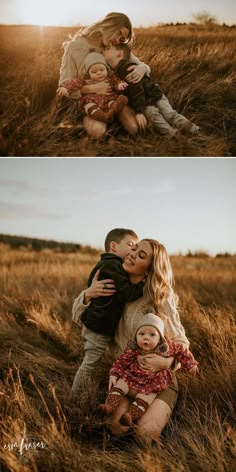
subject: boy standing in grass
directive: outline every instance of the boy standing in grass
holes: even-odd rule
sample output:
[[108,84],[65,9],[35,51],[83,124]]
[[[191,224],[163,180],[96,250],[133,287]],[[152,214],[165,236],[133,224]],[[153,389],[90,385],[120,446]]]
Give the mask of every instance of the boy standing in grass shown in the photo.
[[[124,270],[122,264],[124,259],[138,240],[136,233],[129,229],[117,228],[110,231],[107,235],[105,241],[105,253],[102,254],[100,260],[95,266],[91,272],[88,282],[88,286],[90,286],[94,277],[99,269],[99,280],[112,279],[115,285],[115,291],[111,290],[111,295],[107,296],[100,296],[91,300],[91,303],[78,320],[75,314],[78,299],[75,300],[72,310],[72,319],[77,322],[81,321],[83,325],[82,331],[82,335],[84,339],[84,358],[75,376],[72,387],[74,393],[78,392],[82,386],[84,380],[90,378],[98,365],[110,341],[114,335],[116,328],[121,317],[126,303],[136,300],[143,295],[143,281],[133,285],[129,280],[129,276]],[[102,291],[106,294],[108,289],[105,283]]]
[[[147,120],[163,134],[172,136],[176,135],[179,131],[193,136],[199,132],[199,127],[173,109],[167,98],[163,93],[158,84],[155,84],[146,73],[139,83],[129,83],[127,89],[123,92],[128,98],[128,104],[132,107],[135,112],[139,128],[144,129],[147,125]],[[106,48],[103,53],[107,63],[112,68],[114,72],[121,80],[125,80],[129,72],[128,70],[130,66],[134,65],[130,58],[131,54],[131,50],[127,44],[119,44]]]

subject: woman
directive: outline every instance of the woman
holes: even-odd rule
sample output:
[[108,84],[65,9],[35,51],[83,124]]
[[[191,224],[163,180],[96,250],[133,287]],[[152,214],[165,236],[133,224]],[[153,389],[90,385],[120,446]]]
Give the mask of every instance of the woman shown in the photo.
[[[58,96],[64,96],[61,85],[65,82],[83,75],[83,69],[85,57],[92,51],[101,52],[106,46],[122,43],[131,43],[133,35],[131,22],[125,14],[119,13],[109,13],[103,20],[99,21],[92,25],[81,29],[72,40],[66,43],[60,71],[59,87],[57,91]],[[138,131],[138,127],[134,112],[127,105],[117,114],[118,118],[126,130],[133,134]],[[106,123],[94,120],[87,116],[83,119],[83,125],[86,131],[89,136],[98,139],[102,137],[106,130]],[[111,92],[111,87],[107,80],[96,84],[86,85],[79,91],[75,92],[69,96],[75,99],[80,97],[80,92],[83,94],[94,93],[105,95]],[[128,82],[135,83],[139,82],[143,77],[145,73],[150,74],[150,67],[139,61],[136,57],[132,55],[132,60],[138,64],[130,67],[130,71],[126,78]]]
[[[124,270],[129,273],[130,282],[137,283],[145,278],[144,296],[133,302],[126,305],[123,316],[120,321],[116,332],[114,341],[110,348],[114,359],[118,357],[124,349],[127,343],[131,339],[139,321],[150,305],[163,320],[165,325],[165,337],[189,347],[189,342],[185,335],[185,332],[176,309],[175,295],[172,287],[173,283],[173,276],[170,261],[165,247],[156,240],[144,239],[131,249],[130,253],[125,259],[123,265]],[[160,393],[149,407],[137,424],[137,433],[146,438],[158,439],[170,416],[178,395],[178,387],[175,375],[173,372],[174,381],[168,389]],[[91,299],[102,295],[109,295],[109,289],[114,287],[111,280],[95,281],[91,286],[80,294],[74,303],[72,311],[74,321],[78,321],[82,313]],[[139,358],[140,365],[151,370],[160,370],[166,368],[177,370],[173,357],[164,358],[155,354],[149,354]],[[129,429],[120,424],[119,419],[129,406],[129,400],[125,397],[111,421],[111,430],[113,434],[119,436],[125,434]],[[103,289],[105,283],[107,288]]]

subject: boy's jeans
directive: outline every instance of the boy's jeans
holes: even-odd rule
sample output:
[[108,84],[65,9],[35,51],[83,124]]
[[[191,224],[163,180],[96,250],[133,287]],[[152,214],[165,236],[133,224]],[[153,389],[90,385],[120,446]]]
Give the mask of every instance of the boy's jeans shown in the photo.
[[178,130],[189,124],[191,125],[190,121],[182,115],[177,113],[177,111],[173,109],[169,102],[169,101],[165,95],[164,95],[157,101],[156,106],[147,106],[145,109],[145,115],[149,122],[153,125],[163,134],[175,135],[178,131]]
[[83,383],[91,377],[91,375],[97,367],[111,339],[111,337],[95,333],[83,325],[82,331],[82,335],[84,339],[84,348],[85,354],[82,362],[75,376],[72,387],[72,391],[76,393],[83,387]]

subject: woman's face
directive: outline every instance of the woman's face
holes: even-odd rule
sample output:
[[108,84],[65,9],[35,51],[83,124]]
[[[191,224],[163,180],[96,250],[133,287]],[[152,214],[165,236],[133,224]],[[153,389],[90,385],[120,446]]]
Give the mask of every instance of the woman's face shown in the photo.
[[148,270],[152,261],[153,257],[153,249],[148,241],[142,240],[133,246],[133,247],[129,253],[125,258],[123,263],[123,267],[126,272],[133,275],[140,276],[144,276],[148,274]]
[[130,35],[129,29],[126,27],[121,27],[117,32],[115,35],[110,33],[109,30],[105,31],[103,31],[103,45],[105,46],[116,45],[127,41]]

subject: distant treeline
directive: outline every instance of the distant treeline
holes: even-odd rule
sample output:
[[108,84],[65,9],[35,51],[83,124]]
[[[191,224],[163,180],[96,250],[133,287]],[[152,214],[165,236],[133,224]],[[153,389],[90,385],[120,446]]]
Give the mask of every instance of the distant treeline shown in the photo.
[[88,245],[83,245],[76,243],[64,242],[60,242],[53,240],[46,240],[42,239],[19,236],[12,235],[0,234],[0,243],[6,244],[12,248],[16,249],[20,249],[24,248],[31,249],[37,251],[41,251],[42,249],[46,249],[57,250],[63,252],[79,252],[84,253],[97,254],[101,251]]

